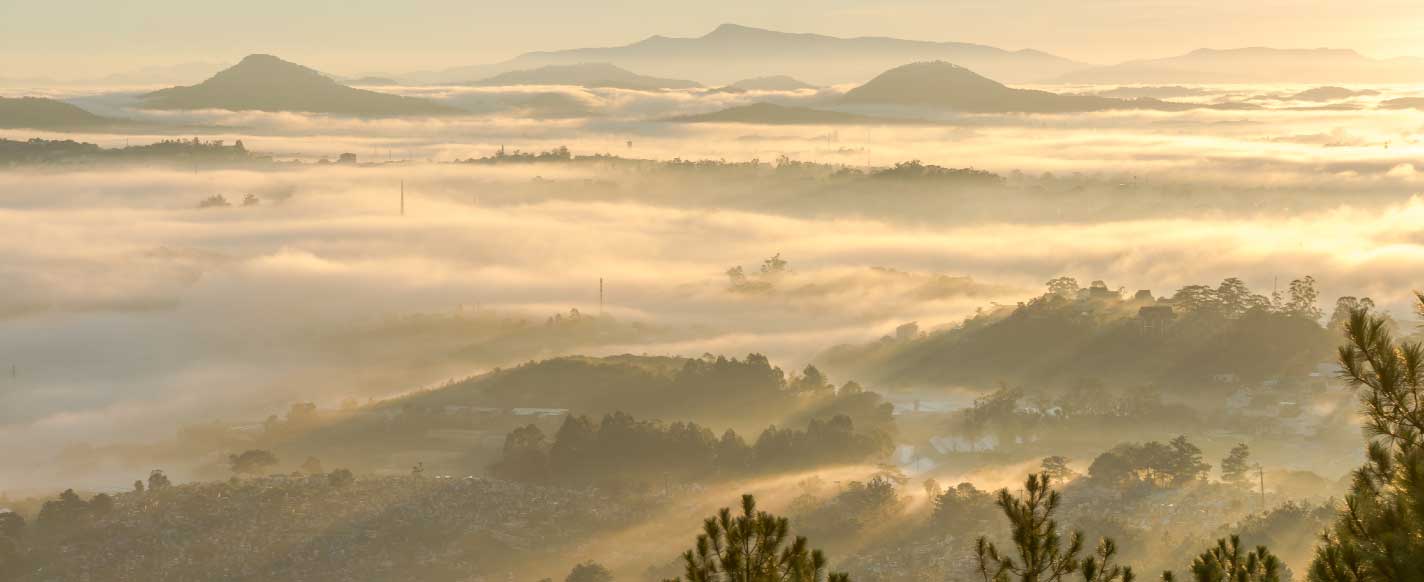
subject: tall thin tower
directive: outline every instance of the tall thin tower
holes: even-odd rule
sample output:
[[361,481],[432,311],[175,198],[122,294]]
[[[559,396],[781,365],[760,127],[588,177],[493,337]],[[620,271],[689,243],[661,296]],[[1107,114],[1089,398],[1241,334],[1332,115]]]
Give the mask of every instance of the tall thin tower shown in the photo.
[[1263,466],[1259,463],[1257,464],[1259,483],[1262,512],[1266,510],[1266,494],[1264,488],[1264,477]]
[[601,317],[604,313],[604,279],[600,276],[599,283],[599,314]]

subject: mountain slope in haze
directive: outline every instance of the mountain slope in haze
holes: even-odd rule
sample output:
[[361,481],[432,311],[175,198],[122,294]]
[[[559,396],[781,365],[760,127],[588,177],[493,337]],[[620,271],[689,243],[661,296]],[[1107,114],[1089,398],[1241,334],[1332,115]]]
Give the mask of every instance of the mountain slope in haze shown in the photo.
[[62,130],[85,129],[115,125],[117,120],[96,115],[74,105],[60,101],[44,98],[25,97],[21,98],[8,98],[0,97],[0,128],[12,129],[17,128],[48,130]]
[[1183,110],[1200,106],[1143,98],[1129,100],[1087,95],[1067,95],[1038,90],[1029,90],[1012,88],[958,65],[941,61],[914,63],[897,67],[883,73],[866,83],[847,92],[841,99],[842,104],[925,108],[970,113],[1068,113],[1128,109]]
[[869,125],[914,123],[910,121],[801,107],[787,106],[763,102],[733,107],[711,113],[671,118],[667,121],[685,123],[739,123],[769,125]]
[[842,38],[816,34],[786,33],[726,23],[704,36],[692,38],[656,36],[622,46],[527,53],[507,62],[410,76],[412,80],[429,83],[456,82],[507,71],[550,65],[607,62],[646,74],[670,77],[694,76],[706,82],[725,83],[772,74],[786,74],[817,85],[859,82],[895,65],[922,60],[950,60],[1011,82],[1027,82],[1056,77],[1088,66],[1035,50],[1011,51],[989,46],[965,43],[920,41],[881,37]]
[[1227,50],[1199,49],[1183,55],[1163,59],[1130,61],[1116,65],[1073,71],[1057,77],[1061,81],[1071,83],[1149,83],[1406,83],[1424,81],[1424,58],[1371,59],[1351,50],[1331,49],[1283,49],[1253,47]]
[[136,85],[159,86],[198,82],[210,75],[212,71],[231,66],[231,62],[210,62],[200,61],[182,63],[171,65],[147,66],[138,69],[110,74],[95,80],[83,82],[84,84],[107,85]]
[[170,110],[221,109],[240,111],[288,111],[374,117],[417,115],[438,115],[457,114],[459,110],[427,100],[356,89],[341,84],[314,70],[268,55],[250,55],[234,66],[224,70],[198,85],[174,87],[142,95],[141,104],[144,108]]
[[1328,102],[1362,96],[1377,96],[1380,92],[1373,90],[1354,90],[1342,87],[1328,86],[1311,88],[1286,97],[1290,100],[1316,102]]
[[727,86],[724,88],[741,91],[793,91],[818,88],[816,86],[806,83],[787,75],[773,75],[740,80]]
[[642,75],[608,63],[579,63],[570,65],[550,65],[532,69],[506,72],[472,83],[476,86],[547,85],[568,85],[598,88],[613,88],[650,91],[669,89],[688,89],[702,87],[699,83],[687,80],[661,78]]

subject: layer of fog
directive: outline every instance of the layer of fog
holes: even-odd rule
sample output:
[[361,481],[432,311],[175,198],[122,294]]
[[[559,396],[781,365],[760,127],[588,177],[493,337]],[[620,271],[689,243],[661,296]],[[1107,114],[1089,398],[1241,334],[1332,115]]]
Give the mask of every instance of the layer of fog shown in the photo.
[[[1367,188],[1417,184],[1424,118],[1414,109],[1377,109],[1385,100],[1418,94],[1410,87],[1351,88],[1374,93],[1323,101],[1287,101],[1306,87],[1197,87],[1199,101],[1247,101],[1271,107],[1260,111],[1116,112],[1074,115],[941,115],[937,124],[916,127],[693,125],[664,122],[666,118],[766,100],[795,105],[824,106],[840,89],[781,93],[653,92],[570,87],[422,88],[390,87],[393,92],[431,97],[476,111],[470,115],[448,118],[356,119],[294,113],[207,111],[166,112],[135,109],[132,94],[100,96],[51,91],[102,113],[130,117],[150,125],[107,134],[63,134],[13,130],[0,132],[0,138],[72,138],[113,147],[191,134],[228,139],[246,138],[248,147],[285,159],[315,160],[351,151],[370,161],[413,159],[445,161],[488,155],[502,147],[530,151],[565,146],[580,154],[603,153],[657,159],[775,160],[778,156],[859,166],[882,165],[913,159],[953,167],[973,166],[999,172],[1111,173],[1239,187]],[[1079,92],[1106,91],[1110,88],[1080,87]]]
[[[1325,302],[1343,294],[1368,296],[1399,309],[1424,266],[1424,200],[1418,199],[1421,117],[1405,110],[1128,113],[1073,116],[999,116],[960,126],[905,128],[694,126],[649,122],[647,118],[734,102],[680,104],[678,95],[634,94],[615,115],[543,120],[496,114],[448,120],[353,120],[294,114],[203,112],[172,114],[164,123],[230,127],[206,136],[245,140],[249,149],[308,160],[349,151],[372,158],[449,160],[487,155],[500,147],[536,151],[566,145],[578,153],[609,152],[638,158],[790,159],[877,166],[910,159],[1010,173],[1105,174],[1134,182],[1121,196],[1143,198],[1180,188],[1242,202],[1238,208],[1209,204],[1171,217],[1147,213],[1098,221],[1056,219],[1058,208],[1040,207],[1035,218],[974,221],[900,220],[864,212],[806,212],[685,199],[687,193],[731,188],[710,177],[652,181],[580,166],[489,167],[418,163],[380,167],[289,167],[272,171],[114,168],[71,171],[11,169],[0,173],[0,285],[0,441],[25,444],[0,473],[0,488],[47,482],[52,476],[22,468],[73,443],[148,440],[170,436],[179,424],[209,419],[258,419],[295,401],[380,397],[482,370],[430,353],[450,346],[416,344],[362,359],[332,347],[331,337],[392,317],[475,308],[536,323],[557,312],[599,313],[598,280],[605,280],[607,315],[669,331],[643,339],[581,346],[578,353],[737,354],[764,352],[785,368],[797,368],[830,344],[872,340],[908,320],[926,327],[951,324],[980,306],[1024,300],[1059,273],[1167,294],[1179,286],[1241,276],[1258,291],[1307,273],[1320,280]],[[732,292],[723,271],[738,264],[750,271],[778,252],[794,269],[765,294]],[[4,131],[0,137],[75,138],[111,147],[166,138],[168,133],[82,135]],[[263,201],[256,207],[197,209],[198,201],[218,193],[235,202],[252,193]],[[587,181],[627,181],[614,197],[600,198]],[[991,193],[979,204],[990,214],[1016,202]],[[1258,206],[1252,200],[1306,199],[1313,204]],[[535,178],[554,185],[525,198]],[[407,191],[406,216],[398,215],[401,181]],[[732,194],[755,200],[754,183]]]

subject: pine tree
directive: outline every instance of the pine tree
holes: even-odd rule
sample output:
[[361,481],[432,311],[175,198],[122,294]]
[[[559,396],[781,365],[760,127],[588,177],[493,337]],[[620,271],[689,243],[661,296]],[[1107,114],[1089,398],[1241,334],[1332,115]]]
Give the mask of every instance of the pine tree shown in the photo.
[[[698,536],[695,547],[683,553],[686,582],[850,582],[848,575],[841,573],[826,574],[827,561],[821,550],[811,550],[805,537],[790,538],[789,520],[756,509],[756,503],[753,495],[742,495],[742,514],[734,517],[730,508],[722,508],[717,515],[704,520],[704,533]],[[663,582],[682,582],[682,577]]]
[[1132,582],[1136,577],[1130,568],[1111,564],[1116,552],[1116,544],[1110,539],[1101,540],[1095,555],[1082,560],[1078,558],[1083,549],[1083,534],[1073,530],[1065,544],[1053,515],[1060,503],[1060,494],[1050,486],[1051,477],[1046,473],[1029,475],[1022,498],[1014,497],[1005,489],[999,491],[997,503],[1010,522],[1012,539],[1015,547],[1014,556],[1002,552],[982,535],[976,542],[978,570],[986,582],[1057,582],[1074,573],[1081,573],[1085,582]]
[[1111,563],[1117,552],[1116,543],[1111,539],[1105,538],[1100,541],[1094,555],[1084,559],[1079,567],[1084,582],[1132,582],[1136,579],[1131,567],[1115,565]]
[[1250,454],[1249,447],[1241,442],[1231,449],[1227,456],[1223,458],[1221,464],[1222,480],[1228,483],[1238,484],[1243,482],[1247,476],[1247,472],[1251,467],[1249,462]]
[[[1355,472],[1352,486],[1334,527],[1323,535],[1308,575],[1311,582],[1360,582],[1424,580],[1424,364],[1424,347],[1417,341],[1395,342],[1385,318],[1371,315],[1367,309],[1353,309],[1345,326],[1346,343],[1338,352],[1343,374],[1361,393],[1362,408],[1368,419],[1365,427],[1371,438],[1367,446],[1367,464]],[[1424,310],[1424,293],[1418,296],[1419,307]]]
[[[1216,546],[1209,549],[1194,559],[1190,567],[1193,582],[1280,582],[1282,578],[1283,564],[1262,545],[1243,554],[1239,536],[1233,535],[1228,539],[1219,539]],[[1165,572],[1162,577],[1163,582],[1174,582],[1175,578],[1171,572]]]

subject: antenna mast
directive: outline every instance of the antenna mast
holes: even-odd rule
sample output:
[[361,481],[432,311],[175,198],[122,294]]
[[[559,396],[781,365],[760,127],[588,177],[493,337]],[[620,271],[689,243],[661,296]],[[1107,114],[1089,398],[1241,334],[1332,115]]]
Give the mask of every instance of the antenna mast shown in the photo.
[[1264,478],[1263,467],[1259,464],[1257,464],[1260,492],[1262,512],[1266,511],[1266,499],[1264,487]]
[[601,276],[599,279],[599,314],[601,317],[604,313],[604,280]]

